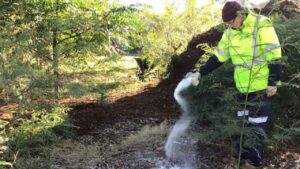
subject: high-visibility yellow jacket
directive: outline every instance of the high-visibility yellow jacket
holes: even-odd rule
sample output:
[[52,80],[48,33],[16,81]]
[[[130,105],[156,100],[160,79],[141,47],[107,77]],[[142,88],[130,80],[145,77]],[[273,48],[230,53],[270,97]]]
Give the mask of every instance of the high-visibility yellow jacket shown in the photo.
[[270,20],[266,17],[259,15],[249,13],[245,19],[241,28],[237,30],[229,28],[225,31],[220,41],[216,50],[215,54],[220,62],[224,62],[231,59],[235,67],[234,70],[234,78],[237,89],[242,93],[247,93],[254,92],[266,89],[268,85],[268,81],[269,73],[268,63],[281,57],[281,50],[279,41],[274,28]]

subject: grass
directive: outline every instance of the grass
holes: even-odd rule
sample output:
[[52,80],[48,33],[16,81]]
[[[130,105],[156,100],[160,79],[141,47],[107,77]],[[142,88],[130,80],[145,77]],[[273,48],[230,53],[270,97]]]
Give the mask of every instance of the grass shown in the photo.
[[[116,159],[118,155],[125,154],[132,151],[142,151],[148,148],[162,144],[166,138],[170,127],[166,122],[164,122],[157,126],[151,126],[147,125],[142,128],[137,132],[131,135],[123,137],[121,136],[113,136],[118,138],[118,142],[114,144],[111,143],[110,138],[100,141],[95,140],[92,136],[83,136],[75,140],[65,140],[53,148],[51,155],[51,161],[55,161],[59,165],[61,169],[68,168],[83,168],[94,167],[100,164],[103,164],[109,161],[120,160],[122,159]],[[117,131],[114,132],[121,134]]]
[[4,152],[4,156],[1,160],[10,162],[15,167],[23,169],[50,168],[52,162],[50,161],[48,153],[49,153],[53,145],[57,143],[64,138],[70,138],[74,136],[74,134],[71,130],[72,126],[68,120],[65,107],[58,105],[53,105],[51,109],[49,110],[44,109],[40,111],[37,107],[34,112],[31,112],[31,118],[23,119],[25,118],[20,117],[12,124],[6,130],[5,136],[9,138],[2,142],[2,144],[8,147]]
[[[61,90],[62,95],[62,99],[73,98],[81,100],[79,101],[90,100],[98,101],[102,103],[110,100],[110,96],[124,92],[134,90],[138,87],[144,84],[138,80],[136,75],[137,69],[137,64],[133,58],[121,57],[114,57],[106,59],[101,57],[95,58],[88,58],[87,61],[90,65],[94,65],[93,68],[89,68],[88,64],[80,66],[82,71],[79,71],[77,67],[73,67],[72,65],[66,66],[66,65],[62,68],[61,83],[63,87]],[[69,62],[67,59],[65,62]]]
[[95,166],[99,163],[103,162],[105,158],[105,153],[104,155],[102,149],[107,146],[107,144],[100,142],[95,142],[88,144],[82,141],[66,140],[54,147],[51,153],[51,158],[61,169],[68,168],[87,168],[87,166],[91,166],[89,167]]
[[168,126],[166,122],[164,122],[157,126],[151,126],[147,125],[145,126],[139,131],[138,132],[127,137],[121,144],[124,149],[142,149],[146,147],[150,147],[154,145],[157,145],[165,140],[169,131],[170,126]]

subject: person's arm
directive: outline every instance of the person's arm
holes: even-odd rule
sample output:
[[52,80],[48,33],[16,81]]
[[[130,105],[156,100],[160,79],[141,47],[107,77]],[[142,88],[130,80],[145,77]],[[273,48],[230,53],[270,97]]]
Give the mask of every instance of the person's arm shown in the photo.
[[276,86],[277,82],[279,82],[281,78],[282,68],[282,64],[279,62],[272,62],[274,63],[270,63],[268,64],[269,70],[268,86]]
[[207,75],[208,74],[219,67],[225,62],[230,59],[229,46],[229,41],[230,37],[228,36],[232,35],[227,31],[229,30],[225,30],[220,41],[219,42],[214,54],[211,54],[211,55],[207,62],[201,67],[199,71],[201,76]]
[[269,97],[274,96],[277,92],[277,84],[280,80],[281,75],[282,67],[280,60],[282,56],[281,52],[281,48],[279,40],[274,27],[272,23],[269,19],[264,19],[261,23],[258,34],[259,35],[260,45],[261,49],[262,47],[262,51],[261,56],[262,56],[266,59],[268,63],[269,73],[268,81],[267,96]]
[[210,57],[204,65],[202,66],[201,67],[199,71],[200,75],[203,76],[208,74],[219,67],[224,63],[222,61],[221,63],[215,55],[211,55]]
[[276,83],[280,80],[282,68],[282,63],[281,65],[280,60],[282,56],[281,52],[281,48],[279,40],[274,27],[272,23],[269,19],[264,19],[261,24],[259,30],[259,34],[260,46],[262,49],[263,53],[259,54],[264,57],[268,62],[269,71],[268,86],[276,86]]
[[277,85],[279,85],[281,74],[282,68],[282,66],[280,62],[270,63],[268,65],[269,69],[269,73],[268,84],[267,90],[266,92],[268,97],[270,97],[274,96],[277,92]]

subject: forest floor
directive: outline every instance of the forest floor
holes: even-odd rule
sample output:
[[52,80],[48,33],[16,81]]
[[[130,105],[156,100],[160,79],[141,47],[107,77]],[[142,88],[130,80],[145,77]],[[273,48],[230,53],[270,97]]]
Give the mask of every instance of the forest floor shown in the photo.
[[[129,92],[116,93],[107,103],[101,104],[93,101],[78,103],[74,105],[69,113],[78,134],[78,137],[74,140],[67,140],[58,145],[54,148],[51,156],[55,162],[56,168],[92,169],[135,168],[141,169],[156,168],[162,169],[173,168],[190,168],[215,169],[234,168],[231,158],[231,152],[230,145],[223,144],[217,145],[204,143],[188,138],[188,142],[180,145],[177,153],[184,152],[187,160],[181,161],[172,161],[167,159],[165,155],[164,147],[169,130],[179,118],[180,114],[173,98],[173,91],[176,84],[165,82],[153,81],[144,84]],[[264,168],[285,169],[296,169],[300,168],[300,152],[299,145],[290,145],[286,146],[282,145],[280,149],[269,146],[266,149],[266,156],[264,162]]]

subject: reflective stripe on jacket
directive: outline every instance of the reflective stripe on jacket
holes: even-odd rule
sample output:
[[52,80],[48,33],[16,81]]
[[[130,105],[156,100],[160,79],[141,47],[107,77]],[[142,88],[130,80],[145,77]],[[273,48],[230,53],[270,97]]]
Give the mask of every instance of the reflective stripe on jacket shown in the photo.
[[220,62],[224,62],[231,59],[235,67],[234,76],[235,83],[238,90],[242,93],[248,93],[266,89],[268,84],[269,71],[268,67],[268,63],[273,60],[281,58],[281,50],[279,41],[274,28],[270,20],[266,17],[259,15],[249,13],[239,30],[228,28],[224,33],[220,41],[216,50],[215,54]]

